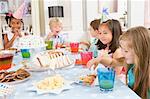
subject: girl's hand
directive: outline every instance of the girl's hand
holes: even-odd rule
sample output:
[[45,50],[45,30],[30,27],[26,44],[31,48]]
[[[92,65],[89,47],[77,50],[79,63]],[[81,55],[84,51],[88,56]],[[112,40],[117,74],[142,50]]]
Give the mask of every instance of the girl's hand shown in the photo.
[[18,37],[22,37],[22,36],[19,30],[17,29],[16,29],[13,31],[14,35],[14,36]]
[[97,58],[99,59],[99,63],[103,64],[105,66],[110,66],[112,62],[112,57],[110,57],[109,53],[108,55],[109,51],[110,50],[101,50],[100,54]]
[[100,50],[100,52],[98,58],[100,58],[100,59],[104,57],[109,57],[109,53],[108,55],[109,51],[110,50],[102,50],[104,49]]
[[52,32],[50,32],[46,38],[46,40],[48,40],[54,36],[54,33]]
[[99,59],[98,58],[94,58],[94,59],[89,60],[87,64],[87,67],[90,68],[94,65],[94,66],[96,69],[95,65],[96,67],[99,61]]
[[[94,69],[95,69],[98,63],[102,63],[102,65],[104,61],[104,64],[108,62],[107,61],[110,57],[109,56],[108,52],[110,51],[106,50],[101,50],[100,55],[98,57],[91,60],[87,63],[87,67],[90,68],[94,65]],[[106,60],[106,61],[105,61],[105,60]]]

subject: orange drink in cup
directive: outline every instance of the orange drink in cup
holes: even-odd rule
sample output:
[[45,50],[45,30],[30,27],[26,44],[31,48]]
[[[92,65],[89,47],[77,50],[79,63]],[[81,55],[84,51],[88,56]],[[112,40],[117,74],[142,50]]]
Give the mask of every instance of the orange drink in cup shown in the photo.
[[77,53],[79,49],[79,43],[77,42],[74,42],[70,43],[71,52],[73,53]]
[[13,56],[15,55],[8,53],[2,53],[4,54],[0,54],[0,70],[6,70],[10,68],[11,68],[12,63],[13,59]]

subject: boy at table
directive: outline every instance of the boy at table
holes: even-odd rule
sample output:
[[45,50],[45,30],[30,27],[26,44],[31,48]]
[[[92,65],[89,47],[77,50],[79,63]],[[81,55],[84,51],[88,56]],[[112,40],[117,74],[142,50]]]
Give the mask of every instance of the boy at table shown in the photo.
[[65,38],[64,34],[60,34],[60,33],[62,30],[63,29],[61,21],[57,18],[52,18],[49,23],[50,30],[51,30],[48,34],[48,36],[47,34],[45,39],[46,41],[51,40],[53,41],[53,47],[57,49],[58,45],[60,48],[65,42],[66,38]]

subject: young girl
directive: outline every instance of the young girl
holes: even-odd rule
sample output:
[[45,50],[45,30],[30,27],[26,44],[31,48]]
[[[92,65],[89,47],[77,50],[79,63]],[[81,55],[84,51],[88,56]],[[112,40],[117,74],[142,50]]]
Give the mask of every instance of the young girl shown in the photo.
[[121,50],[122,48],[122,53],[125,58],[126,63],[130,65],[128,65],[127,80],[128,86],[132,89],[143,99],[150,99],[150,33],[146,28],[142,27],[135,27],[130,29],[120,37],[120,41],[119,39]]
[[3,38],[4,40],[3,39],[4,43],[4,48],[7,49],[11,47],[17,48],[17,42],[18,38],[22,36],[23,33],[21,33],[21,28],[22,30],[23,23],[22,19],[24,14],[24,10],[26,6],[26,2],[23,2],[19,8],[17,9],[15,13],[11,14],[7,13],[9,14],[7,14],[5,19],[6,19],[8,26],[9,24],[10,30],[10,31],[6,33],[7,32],[3,31]]
[[94,57],[97,57],[97,48],[96,44],[98,39],[97,40],[98,36],[97,38],[98,31],[98,28],[100,24],[100,19],[96,19],[92,21],[91,20],[89,30],[90,34],[86,33],[84,34],[80,42],[80,46],[82,49],[92,51],[94,53]]
[[[107,57],[106,58],[104,54],[99,57],[100,58],[103,60],[103,64],[107,65],[108,66],[114,67],[123,66],[127,66],[127,71],[126,82],[130,88],[134,90],[142,99],[150,99],[150,33],[146,28],[142,27],[136,27],[128,30],[120,37],[119,41],[121,50],[123,57],[119,59],[111,58]],[[98,63],[98,60],[97,61]]]
[[[107,21],[102,23],[99,27],[99,32],[98,37],[99,39],[97,43],[98,48],[100,51],[100,57],[102,53],[107,53],[109,54],[108,57],[117,58],[119,58],[123,56],[120,53],[122,52],[118,49],[119,47],[119,37],[122,33],[121,27],[119,21],[112,19],[111,20],[107,20]],[[87,66],[90,67],[94,64],[98,64],[99,63],[103,64],[103,59],[102,59],[98,57],[96,58],[95,58],[91,60],[87,63]],[[122,69],[122,67],[120,67],[116,68],[117,75],[118,73],[119,75]]]
[[54,18],[50,20],[49,25],[51,32],[47,35],[45,40],[52,40],[55,48],[56,46],[57,48],[57,44],[61,44],[65,43],[65,37],[64,39],[63,35],[60,34],[60,32],[62,29],[62,24],[58,18]]
[[18,19],[14,17],[13,16],[12,14],[9,18],[8,22],[9,28],[10,26],[10,31],[9,32],[5,32],[5,30],[3,34],[4,44],[4,48],[7,49],[13,47],[15,48],[17,46],[17,42],[16,44],[18,38],[22,36],[21,31],[21,30],[23,23],[22,19]]
[[84,33],[80,41],[80,46],[82,44],[84,47],[84,44],[87,51],[90,47],[91,44],[93,43],[91,42],[93,38],[94,40],[92,41],[96,40],[98,32],[98,28],[100,24],[100,19],[96,19],[90,22],[89,30],[89,33]]

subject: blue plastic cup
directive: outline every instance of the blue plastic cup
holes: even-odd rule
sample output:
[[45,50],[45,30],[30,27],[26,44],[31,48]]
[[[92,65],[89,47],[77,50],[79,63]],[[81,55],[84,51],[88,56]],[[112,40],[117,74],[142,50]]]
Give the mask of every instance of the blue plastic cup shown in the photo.
[[114,87],[115,73],[114,69],[110,68],[98,68],[97,71],[98,78],[99,86],[101,92],[107,92],[112,91]]

